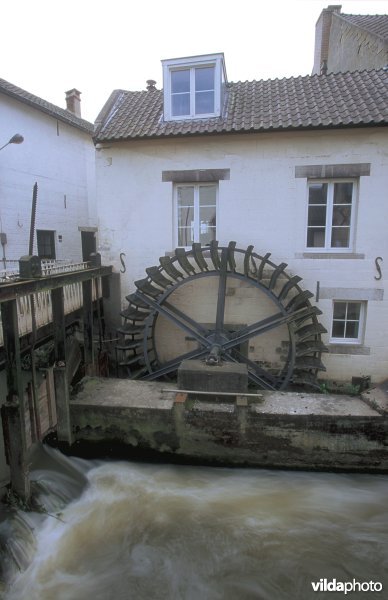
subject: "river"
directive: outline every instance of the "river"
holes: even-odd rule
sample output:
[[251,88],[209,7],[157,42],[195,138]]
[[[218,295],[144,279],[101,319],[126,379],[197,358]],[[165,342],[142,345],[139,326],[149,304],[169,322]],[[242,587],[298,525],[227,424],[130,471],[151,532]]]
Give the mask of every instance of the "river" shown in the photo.
[[[55,450],[41,447],[32,469],[34,487],[44,508],[44,514],[18,512],[0,523],[0,543],[15,560],[9,560],[3,551],[3,599],[8,600],[305,600],[327,596],[325,592],[315,592],[312,585],[364,584],[364,591],[350,593],[351,598],[387,598],[388,582],[388,477],[383,475],[341,474],[252,470],[84,460],[65,457]],[[382,591],[366,591],[365,582],[382,585]],[[344,598],[344,592],[329,593],[330,598]]]

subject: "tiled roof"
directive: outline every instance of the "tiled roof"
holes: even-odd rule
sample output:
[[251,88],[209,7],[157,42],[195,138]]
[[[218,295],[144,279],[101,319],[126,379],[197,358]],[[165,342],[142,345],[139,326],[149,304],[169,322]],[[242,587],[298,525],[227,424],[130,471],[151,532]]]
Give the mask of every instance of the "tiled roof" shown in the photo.
[[0,93],[3,93],[18,100],[68,124],[84,131],[92,135],[94,129],[93,124],[83,119],[78,117],[68,110],[61,108],[12,84],[5,80],[0,78]]
[[344,19],[350,23],[359,27],[387,41],[388,41],[388,15],[354,15],[338,13],[337,16],[338,16]]
[[96,120],[95,142],[154,137],[166,137],[191,135],[255,132],[312,128],[333,128],[388,124],[388,71],[381,69],[377,70],[318,75],[281,79],[233,83],[228,85],[223,117],[217,118],[163,122],[163,92],[159,90],[135,92],[115,90]]

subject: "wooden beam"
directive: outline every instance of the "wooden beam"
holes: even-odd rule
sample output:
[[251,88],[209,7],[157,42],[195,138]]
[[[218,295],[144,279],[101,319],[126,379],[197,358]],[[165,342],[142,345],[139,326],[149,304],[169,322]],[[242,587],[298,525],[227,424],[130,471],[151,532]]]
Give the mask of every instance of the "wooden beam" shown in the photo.
[[30,497],[30,487],[27,457],[26,424],[26,414],[24,398],[24,391],[22,377],[20,351],[20,344],[18,330],[18,321],[16,300],[12,300],[2,304],[1,313],[6,361],[7,387],[7,396],[6,401],[1,410],[7,459],[10,469],[12,490],[27,503]]
[[57,434],[59,442],[72,443],[72,436],[69,401],[69,384],[66,366],[66,335],[64,305],[64,292],[63,287],[51,290],[51,296],[53,316],[54,349],[55,353],[54,380],[57,421]]

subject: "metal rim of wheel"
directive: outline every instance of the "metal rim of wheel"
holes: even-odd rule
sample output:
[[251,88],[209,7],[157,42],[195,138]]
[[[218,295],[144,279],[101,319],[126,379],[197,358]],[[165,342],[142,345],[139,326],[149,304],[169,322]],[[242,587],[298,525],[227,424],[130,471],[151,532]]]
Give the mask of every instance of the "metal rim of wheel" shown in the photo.
[[[292,384],[299,384],[318,387],[317,378],[319,372],[325,370],[320,355],[328,349],[322,344],[321,335],[327,331],[318,321],[319,309],[311,304],[312,292],[300,288],[301,277],[287,274],[287,263],[276,264],[270,260],[271,252],[261,256],[253,251],[253,245],[245,249],[236,248],[236,242],[231,242],[226,246],[219,246],[218,241],[212,241],[207,247],[195,242],[190,249],[177,248],[172,256],[160,257],[158,266],[146,268],[147,277],[135,282],[136,292],[127,296],[128,306],[121,314],[125,324],[117,330],[123,337],[123,341],[116,346],[116,351],[121,353],[122,357],[117,363],[126,369],[130,377],[146,380],[154,380],[174,374],[184,359],[203,359],[209,364],[216,364],[222,361],[243,363],[247,365],[249,381],[260,389],[281,390]],[[227,281],[231,278],[244,281],[263,292],[278,309],[276,313],[232,332],[226,328],[224,316]],[[169,300],[175,291],[190,282],[207,277],[218,277],[215,323],[211,326],[204,326],[176,307]],[[240,344],[283,325],[288,329],[287,356],[279,373],[274,373],[250,359],[239,350]],[[156,322],[159,316],[165,317],[199,344],[195,349],[164,362],[158,356],[155,337]]]

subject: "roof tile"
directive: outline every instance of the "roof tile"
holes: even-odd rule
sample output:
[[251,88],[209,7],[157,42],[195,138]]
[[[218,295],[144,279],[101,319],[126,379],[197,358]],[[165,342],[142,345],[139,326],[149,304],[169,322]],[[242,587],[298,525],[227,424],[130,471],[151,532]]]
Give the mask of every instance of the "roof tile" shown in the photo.
[[350,23],[370,32],[371,33],[387,41],[388,41],[388,15],[358,15],[344,14],[340,13],[337,15],[344,19]]
[[163,94],[161,90],[134,92],[121,91],[112,94],[109,105],[104,108],[96,125],[96,142],[151,137],[169,137],[187,135],[201,135],[218,133],[247,132],[290,129],[374,125],[388,125],[388,72],[384,69],[358,72],[334,73],[283,79],[238,82],[229,84],[223,115],[218,118],[184,120],[167,122],[163,120]]

